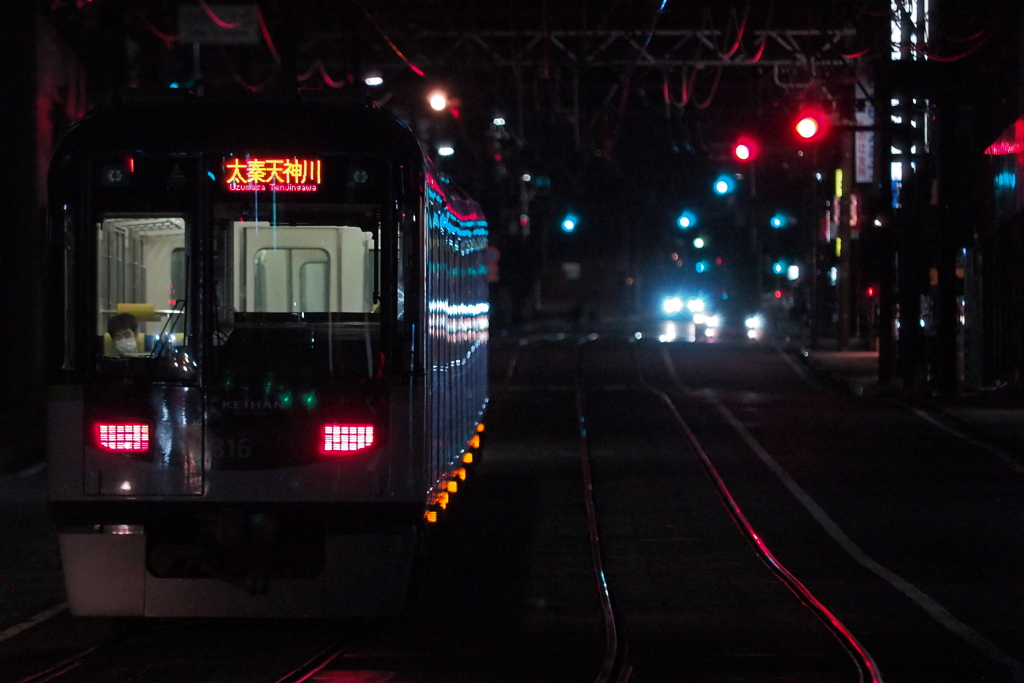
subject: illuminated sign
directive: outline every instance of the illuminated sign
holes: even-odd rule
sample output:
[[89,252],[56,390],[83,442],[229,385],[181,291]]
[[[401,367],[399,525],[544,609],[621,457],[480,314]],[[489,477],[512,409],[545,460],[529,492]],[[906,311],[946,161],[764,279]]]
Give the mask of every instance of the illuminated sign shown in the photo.
[[321,182],[321,159],[283,158],[248,158],[232,157],[225,162],[225,182],[228,190],[240,192],[257,191],[299,192],[316,192]]

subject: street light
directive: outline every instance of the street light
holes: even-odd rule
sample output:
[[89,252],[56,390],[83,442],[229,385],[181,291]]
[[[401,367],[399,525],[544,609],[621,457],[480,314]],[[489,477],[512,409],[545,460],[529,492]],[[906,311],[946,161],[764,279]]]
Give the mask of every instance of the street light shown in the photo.
[[440,91],[434,91],[429,96],[429,104],[432,109],[436,111],[442,111],[447,107],[448,101],[446,95]]

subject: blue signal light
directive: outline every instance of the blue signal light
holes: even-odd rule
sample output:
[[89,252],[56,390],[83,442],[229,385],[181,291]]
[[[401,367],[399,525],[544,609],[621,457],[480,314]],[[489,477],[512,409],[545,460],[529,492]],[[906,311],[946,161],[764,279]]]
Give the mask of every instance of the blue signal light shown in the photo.
[[563,231],[569,233],[573,232],[576,228],[578,223],[578,219],[572,215],[568,215],[562,222],[561,226]]
[[697,221],[695,214],[689,211],[683,211],[677,221],[678,226],[683,229],[687,229],[694,226]]
[[713,186],[714,191],[719,195],[725,195],[731,193],[735,188],[735,182],[733,178],[727,175],[722,175],[717,178]]

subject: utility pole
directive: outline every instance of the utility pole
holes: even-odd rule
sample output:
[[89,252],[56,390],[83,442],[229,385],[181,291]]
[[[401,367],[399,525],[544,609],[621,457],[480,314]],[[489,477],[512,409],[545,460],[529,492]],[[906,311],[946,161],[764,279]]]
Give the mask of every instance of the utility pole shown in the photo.
[[839,260],[838,297],[839,321],[838,350],[847,350],[850,344],[851,318],[852,241],[851,236],[851,221],[853,217],[854,188],[853,167],[853,130],[843,130],[840,135],[841,157],[839,176],[836,180],[837,199],[840,203],[838,232],[839,246]]

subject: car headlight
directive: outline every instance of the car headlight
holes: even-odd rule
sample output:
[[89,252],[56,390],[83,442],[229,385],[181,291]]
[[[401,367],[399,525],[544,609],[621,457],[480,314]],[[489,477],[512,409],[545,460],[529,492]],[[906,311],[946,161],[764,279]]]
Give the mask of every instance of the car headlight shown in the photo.
[[706,305],[703,299],[695,298],[687,301],[686,306],[688,311],[693,314],[702,313],[705,309]]
[[745,327],[751,330],[756,330],[761,328],[763,324],[763,318],[759,315],[754,315],[746,318],[745,321]]
[[683,302],[681,298],[674,296],[663,298],[662,305],[662,310],[667,314],[676,314],[682,311],[683,307]]

